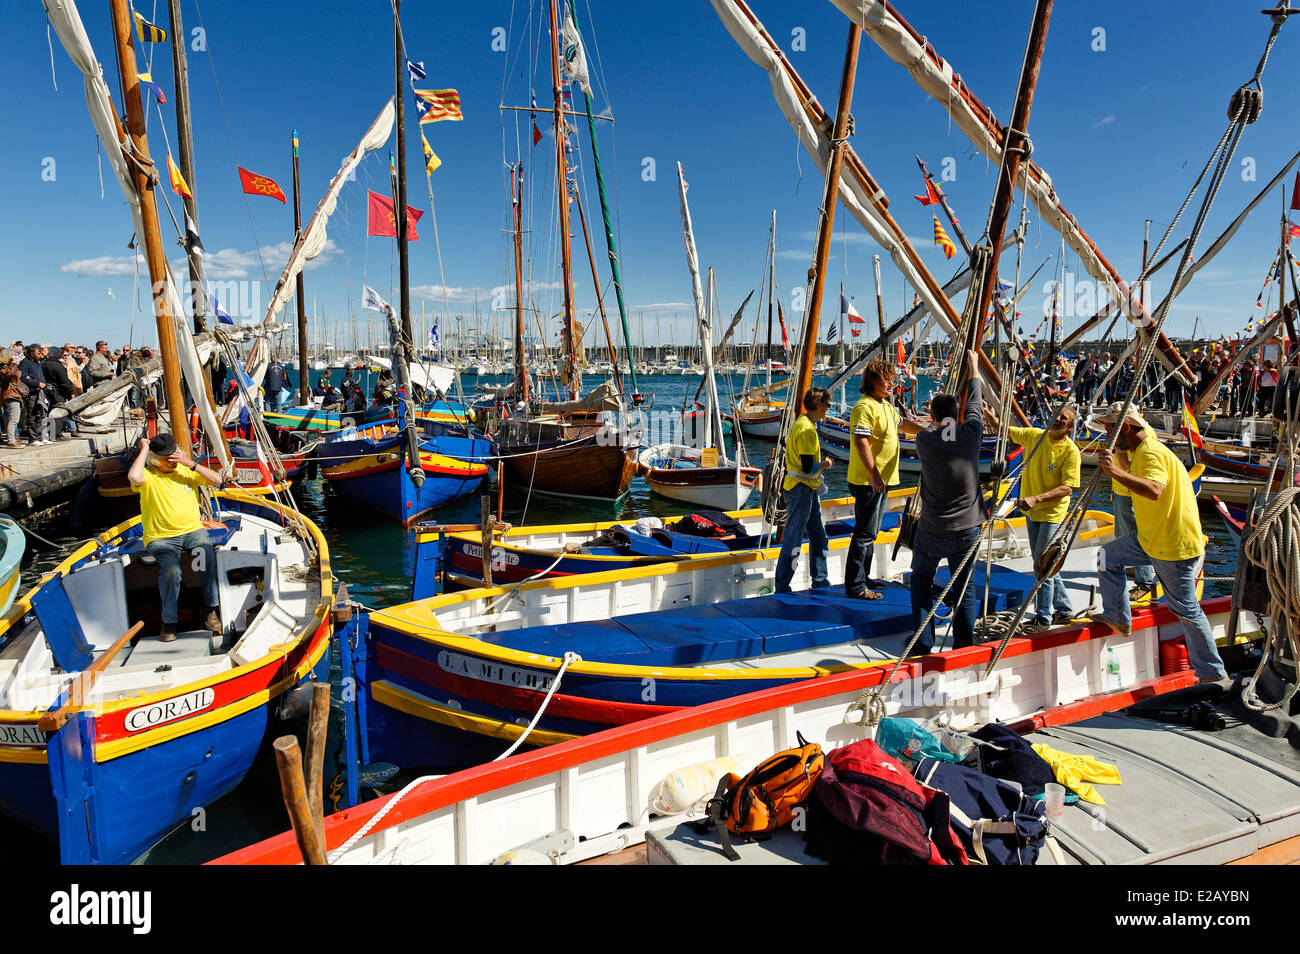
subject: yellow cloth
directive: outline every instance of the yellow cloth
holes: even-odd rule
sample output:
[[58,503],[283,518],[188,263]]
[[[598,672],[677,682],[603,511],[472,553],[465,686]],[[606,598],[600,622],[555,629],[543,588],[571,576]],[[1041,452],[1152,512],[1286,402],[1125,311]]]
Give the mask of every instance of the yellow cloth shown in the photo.
[[869,485],[871,481],[867,466],[857,449],[856,437],[867,436],[878,473],[887,487],[899,485],[900,481],[898,474],[899,445],[898,428],[899,414],[890,402],[864,396],[855,403],[850,414],[851,453],[848,471],[848,483],[856,485]]
[[1132,497],[1138,540],[1145,553],[1152,558],[1169,561],[1189,559],[1201,556],[1204,552],[1204,539],[1195,494],[1188,472],[1177,456],[1149,433],[1133,453],[1130,471],[1134,476],[1163,483],[1164,490],[1156,501],[1135,493]]
[[[1081,486],[1081,455],[1077,445],[1068,436],[1059,441],[1054,441],[1048,436],[1038,445],[1039,437],[1044,434],[1044,429],[1029,427],[1010,427],[1009,432],[1010,440],[1024,448],[1024,454],[1029,455],[1037,443],[1038,447],[1021,472],[1020,493],[1021,498],[1043,493],[1063,484],[1076,489]],[[1036,522],[1059,523],[1064,519],[1069,509],[1069,496],[1037,504],[1029,509],[1027,516]]]
[[819,440],[815,425],[806,415],[800,415],[796,420],[787,438],[785,461],[787,474],[783,482],[783,489],[788,491],[800,483],[816,489],[819,485],[819,476],[805,477],[794,477],[789,474],[804,472],[801,455],[811,455],[817,467],[821,458]]
[[1035,743],[1032,747],[1037,754],[1049,764],[1059,784],[1073,791],[1084,801],[1100,805],[1107,804],[1090,783],[1119,785],[1122,781],[1116,765],[1101,762],[1093,757],[1063,752],[1041,743]]
[[153,540],[181,536],[202,528],[198,501],[195,489],[207,483],[191,468],[178,464],[174,471],[165,474],[146,466],[144,483],[133,486],[132,490],[140,496],[144,544],[148,546]]

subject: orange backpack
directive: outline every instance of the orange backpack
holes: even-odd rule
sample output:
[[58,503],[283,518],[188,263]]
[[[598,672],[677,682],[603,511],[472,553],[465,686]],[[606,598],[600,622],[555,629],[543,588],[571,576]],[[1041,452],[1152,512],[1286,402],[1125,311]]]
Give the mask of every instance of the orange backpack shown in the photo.
[[769,834],[792,820],[796,808],[809,798],[825,764],[821,746],[806,741],[800,733],[796,733],[799,746],[776,754],[761,763],[743,778],[731,773],[721,780],[714,798],[708,802],[708,819],[715,827],[725,854],[731,860],[738,860],[739,855],[731,845],[730,833],[751,837]]

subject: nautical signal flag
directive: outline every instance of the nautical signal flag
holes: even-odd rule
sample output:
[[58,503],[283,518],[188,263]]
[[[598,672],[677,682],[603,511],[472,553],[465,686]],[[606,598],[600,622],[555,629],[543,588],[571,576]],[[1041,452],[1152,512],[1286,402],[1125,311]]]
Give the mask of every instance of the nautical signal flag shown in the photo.
[[853,304],[841,292],[841,315],[847,318],[850,323],[865,323],[865,321],[857,311]]
[[533,146],[536,146],[541,140],[543,136],[536,122],[536,111],[537,107],[535,93],[531,93],[531,105],[532,109],[530,116],[532,121],[533,139]]
[[149,42],[156,43],[167,42],[167,33],[146,20],[139,14],[133,11],[140,43]]
[[425,80],[426,74],[423,61],[417,62],[407,59],[406,63],[412,86],[415,82]]
[[913,196],[923,205],[934,205],[939,204],[940,200],[929,179],[926,177],[925,182],[926,194]]
[[782,338],[782,345],[787,354],[790,350],[790,344],[782,307],[780,301],[777,302],[778,316]]
[[1300,226],[1294,225],[1290,225],[1288,231],[1288,236],[1287,241],[1290,242],[1290,240],[1300,236]]
[[268,177],[253,173],[241,167],[237,167],[240,176],[243,191],[248,194],[261,195],[277,199],[283,203],[287,201],[283,192],[278,185]]
[[1292,201],[1290,207],[1291,210],[1300,210],[1300,172],[1297,172],[1296,178],[1293,189]]
[[426,105],[421,109],[420,123],[427,123],[448,120],[463,121],[458,91],[452,89],[445,90],[413,90],[416,97]]
[[943,249],[946,259],[951,259],[955,253],[955,247],[948,235],[941,225],[936,215],[933,219],[934,235],[934,241]]
[[[368,235],[397,237],[393,200],[378,193],[368,190]],[[417,241],[416,225],[423,211],[407,206],[407,239],[412,242]]]
[[1195,418],[1188,403],[1184,399],[1182,413],[1182,431],[1197,448],[1202,447],[1203,443]]
[[837,327],[834,323],[828,324],[827,337],[827,341],[830,342],[834,341],[837,335]]
[[421,137],[426,166],[426,175],[430,175],[442,164],[440,159],[435,154],[422,132]]
[[151,73],[136,74],[139,85],[149,90],[154,96],[158,104],[166,104],[167,100],[161,87],[152,81]]
[[173,160],[168,150],[167,160],[171,189],[176,194],[192,200],[193,198],[191,191],[180,171]]

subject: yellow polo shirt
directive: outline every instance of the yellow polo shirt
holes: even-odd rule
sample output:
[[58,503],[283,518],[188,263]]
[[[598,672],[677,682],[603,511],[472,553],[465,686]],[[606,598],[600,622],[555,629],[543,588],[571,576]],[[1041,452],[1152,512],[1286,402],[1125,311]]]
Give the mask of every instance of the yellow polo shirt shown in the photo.
[[[1009,427],[1009,435],[1012,442],[1023,447],[1027,456],[1037,444],[1038,448],[1021,471],[1020,497],[1037,495],[1063,484],[1075,489],[1081,487],[1081,454],[1075,442],[1068,437],[1056,442],[1048,436],[1038,445],[1039,436],[1044,434],[1044,429],[1031,427]],[[1027,513],[1028,518],[1037,522],[1058,523],[1064,519],[1069,509],[1069,496],[1036,504]]]
[[146,546],[154,540],[180,536],[202,529],[198,499],[195,490],[206,483],[194,469],[178,464],[174,471],[165,474],[146,466],[144,483],[132,487],[140,497],[144,542]]
[[815,425],[806,415],[800,415],[796,420],[787,438],[785,457],[786,476],[783,482],[783,489],[788,491],[800,483],[816,489],[819,484],[819,476],[805,478],[789,476],[803,471],[801,455],[811,455],[816,463],[821,461],[820,444]]
[[[1132,493],[1116,479],[1112,477],[1111,486],[1113,496],[1131,497]],[[1122,457],[1124,462],[1131,465],[1131,459],[1128,453],[1117,448],[1114,454],[1118,457]],[[1149,437],[1154,437],[1154,431],[1149,427],[1144,430]]]
[[1139,544],[1147,554],[1156,559],[1171,561],[1200,557],[1204,552],[1204,538],[1198,512],[1196,498],[1188,472],[1176,455],[1152,436],[1148,435],[1133,452],[1130,470],[1134,476],[1161,482],[1165,489],[1156,501],[1135,493],[1131,494]]
[[886,487],[899,485],[898,466],[899,452],[898,429],[899,414],[891,403],[863,395],[853,406],[850,417],[851,452],[848,473],[848,483],[855,485],[869,485],[871,481],[867,466],[857,449],[856,438],[863,435],[868,438],[877,469]]

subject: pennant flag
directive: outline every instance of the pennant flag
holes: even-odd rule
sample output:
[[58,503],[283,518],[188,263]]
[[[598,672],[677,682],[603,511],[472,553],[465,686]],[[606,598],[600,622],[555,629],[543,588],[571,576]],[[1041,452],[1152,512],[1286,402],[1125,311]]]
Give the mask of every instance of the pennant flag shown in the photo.
[[219,323],[232,324],[236,324],[229,314],[224,311],[217,298],[214,294],[210,294],[209,296],[213,309],[213,313],[217,316]]
[[533,145],[535,146],[543,139],[542,134],[536,123],[536,102],[535,93],[531,93],[531,101],[532,111],[530,115],[532,121],[533,137]]
[[150,73],[137,74],[137,79],[140,85],[152,92],[158,104],[166,104],[167,100],[161,87],[152,81]]
[[391,311],[391,306],[373,289],[369,286],[364,286],[362,306],[364,309],[385,313]]
[[1184,399],[1182,413],[1182,432],[1188,437],[1190,442],[1199,448],[1203,443],[1195,418],[1186,400]]
[[934,232],[934,239],[935,243],[941,246],[944,252],[946,259],[951,259],[955,253],[955,247],[938,220],[936,215],[933,220]]
[[841,293],[841,313],[842,317],[846,317],[850,323],[865,323],[865,319],[862,318],[852,303]]
[[139,14],[132,10],[136,24],[139,40],[143,43],[147,42],[156,43],[167,42],[167,33],[146,20]]
[[188,213],[185,214],[186,225],[186,245],[189,251],[194,254],[200,256],[204,253],[204,249],[201,243],[197,227]]
[[421,136],[426,166],[426,175],[430,175],[442,164],[440,159],[435,154],[422,132]]
[[171,189],[176,194],[192,200],[193,197],[189,187],[168,151],[167,160]]
[[827,337],[828,342],[834,341],[837,335],[837,327],[834,323],[828,324]]
[[428,347],[430,351],[440,351],[440,345],[438,327],[437,321],[435,320],[430,330]]
[[242,190],[247,194],[261,195],[277,199],[283,203],[287,202],[284,193],[274,181],[268,177],[253,173],[241,167],[237,167],[241,180]]
[[463,117],[458,92],[452,88],[445,90],[413,90],[417,99],[422,100],[427,104],[425,109],[421,110],[420,123],[436,122],[446,120],[461,121]]
[[1292,201],[1290,207],[1291,210],[1300,210],[1300,172],[1298,170],[1293,188],[1293,192]]
[[901,338],[896,340],[896,364],[900,366],[904,365],[906,361],[904,346]]
[[406,64],[412,85],[417,81],[425,81],[426,75],[423,64],[423,61],[417,62],[407,59]]
[[783,348],[787,354],[787,358],[790,350],[790,344],[788,336],[782,308],[780,301],[777,302],[778,316],[781,331]]
[[565,74],[579,85],[589,98],[594,95],[591,87],[581,39],[575,21],[571,3],[567,9],[564,23],[562,27],[562,68]]
[[925,182],[926,194],[913,196],[923,205],[934,205],[939,204],[940,200],[929,179],[926,177]]
[[[368,190],[368,235],[397,237],[393,202],[390,198]],[[407,206],[407,241],[417,241],[416,223],[422,215],[422,211]]]

